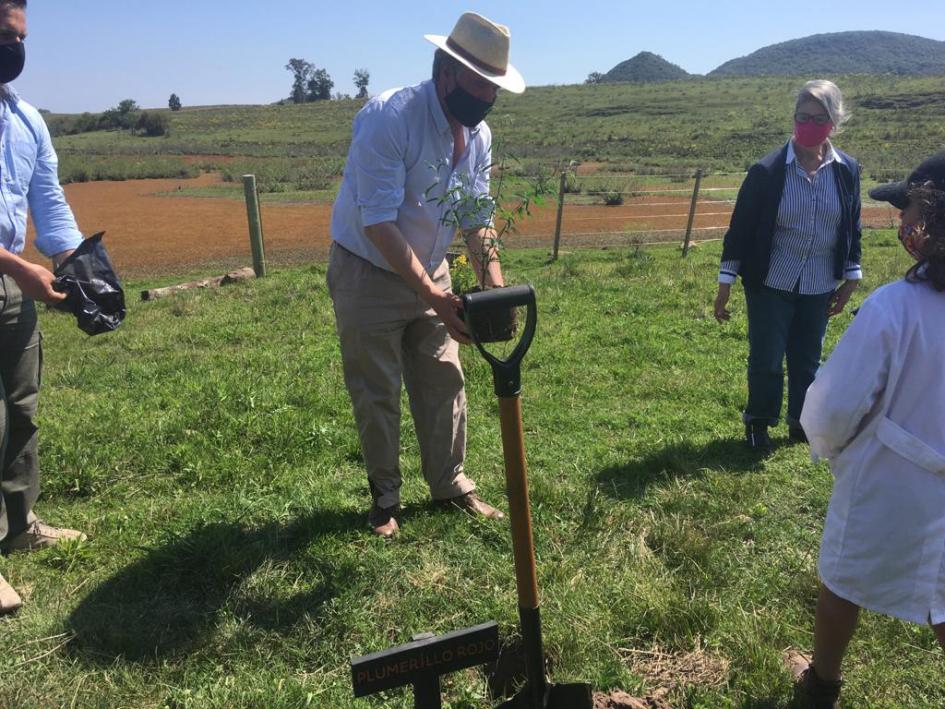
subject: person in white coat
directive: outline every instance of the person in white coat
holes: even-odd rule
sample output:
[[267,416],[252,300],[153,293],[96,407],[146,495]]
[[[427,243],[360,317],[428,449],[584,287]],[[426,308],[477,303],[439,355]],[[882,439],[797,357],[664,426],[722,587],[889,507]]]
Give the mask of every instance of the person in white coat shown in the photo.
[[933,627],[939,641],[945,649],[945,375],[945,173],[945,152],[926,160],[907,181],[874,189],[870,195],[903,208],[900,239],[917,260],[904,279],[879,288],[867,299],[807,393],[801,419],[815,459],[829,459],[835,481],[824,530],[818,567],[821,585],[816,613],[813,658],[805,668],[794,662],[800,688],[817,707],[838,707],[842,660],[862,608]]

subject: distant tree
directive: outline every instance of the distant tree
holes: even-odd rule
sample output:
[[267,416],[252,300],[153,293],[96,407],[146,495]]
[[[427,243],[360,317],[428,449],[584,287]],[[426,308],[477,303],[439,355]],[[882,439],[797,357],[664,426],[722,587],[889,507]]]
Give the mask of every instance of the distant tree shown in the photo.
[[603,82],[604,78],[604,74],[600,72],[591,72],[588,76],[584,83],[587,84],[598,84]]
[[159,113],[145,111],[141,112],[134,126],[134,131],[138,132],[142,132],[147,136],[156,137],[168,134],[169,121],[166,115]]
[[331,99],[331,89],[335,86],[326,69],[314,69],[307,83],[307,101],[327,100]]
[[120,101],[117,107],[118,114],[126,115],[138,111],[139,107],[135,100],[131,99],[127,99]]
[[170,110],[175,112],[181,110],[182,106],[180,99],[176,93],[172,93],[169,98],[168,105]]
[[351,95],[340,92],[336,92],[333,96],[333,100],[351,100]]
[[307,89],[312,77],[315,67],[309,62],[303,59],[297,58],[291,58],[288,62],[285,68],[292,73],[293,81],[290,98],[296,104],[304,103],[307,99]]
[[358,91],[356,98],[365,98],[369,95],[367,90],[370,78],[369,72],[365,67],[360,69],[356,69],[354,73],[354,84]]

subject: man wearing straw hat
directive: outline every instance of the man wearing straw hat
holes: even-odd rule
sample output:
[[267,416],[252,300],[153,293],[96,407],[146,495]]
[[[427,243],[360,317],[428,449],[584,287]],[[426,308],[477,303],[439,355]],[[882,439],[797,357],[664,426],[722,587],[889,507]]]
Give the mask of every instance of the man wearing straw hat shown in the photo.
[[[459,312],[460,299],[452,293],[446,254],[458,227],[463,232],[471,257],[486,286],[503,286],[499,262],[477,263],[495,233],[474,209],[461,206],[488,202],[491,131],[483,120],[494,104],[499,87],[519,94],[526,88],[520,73],[509,64],[510,30],[472,12],[461,15],[450,36],[424,35],[436,48],[432,79],[408,88],[390,90],[368,101],[354,120],[352,141],[331,224],[332,244],[327,280],[334,307],[347,388],[351,397],[373,501],[368,520],[375,534],[390,539],[398,530],[401,479],[399,452],[401,379],[406,385],[420,448],[422,469],[434,500],[494,520],[504,515],[477,497],[474,484],[464,473],[466,437],[466,400],[457,344],[470,342]],[[459,207],[451,197],[463,193]]]

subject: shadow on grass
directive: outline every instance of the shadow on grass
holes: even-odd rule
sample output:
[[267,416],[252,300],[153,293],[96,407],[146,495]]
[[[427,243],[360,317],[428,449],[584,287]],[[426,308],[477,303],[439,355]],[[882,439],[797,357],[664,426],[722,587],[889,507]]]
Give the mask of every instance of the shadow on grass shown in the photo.
[[68,627],[77,637],[70,650],[83,661],[108,665],[120,657],[130,661],[160,661],[200,646],[214,630],[225,606],[245,623],[268,630],[288,629],[306,616],[317,616],[322,606],[343,591],[354,575],[344,563],[305,559],[307,577],[316,581],[291,597],[273,597],[243,589],[244,582],[263,565],[298,560],[312,542],[325,535],[345,534],[364,525],[363,513],[322,511],[285,524],[273,523],[250,529],[233,522],[204,523],[180,535],[168,535],[164,543],[149,549],[145,557],[124,568],[83,599],[67,620]]
[[603,469],[597,474],[598,484],[601,491],[617,499],[629,499],[641,497],[650,485],[678,478],[700,477],[706,469],[748,472],[763,469],[764,456],[747,448],[741,438],[717,440],[707,444],[683,443],[671,445],[647,455],[641,459]]

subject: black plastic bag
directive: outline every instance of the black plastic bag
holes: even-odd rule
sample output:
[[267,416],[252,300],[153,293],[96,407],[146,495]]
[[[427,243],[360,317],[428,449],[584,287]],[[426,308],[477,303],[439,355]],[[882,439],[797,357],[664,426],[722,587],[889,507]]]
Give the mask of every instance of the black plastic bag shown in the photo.
[[78,326],[90,336],[115,330],[122,322],[126,313],[123,289],[101,240],[104,232],[100,232],[83,241],[70,256],[55,269],[54,289],[66,294],[66,299],[54,305],[57,309],[72,313],[77,319]]

